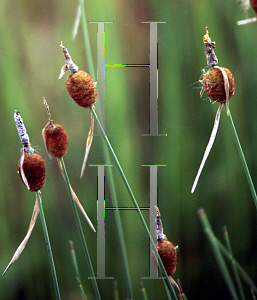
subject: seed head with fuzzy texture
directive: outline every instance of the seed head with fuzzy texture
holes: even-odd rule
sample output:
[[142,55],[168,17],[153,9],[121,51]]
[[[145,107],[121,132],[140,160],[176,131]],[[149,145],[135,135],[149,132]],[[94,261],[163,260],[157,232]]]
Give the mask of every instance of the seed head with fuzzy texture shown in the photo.
[[257,14],[257,0],[250,0],[250,3],[252,7],[256,14]]
[[70,95],[77,104],[83,107],[88,108],[92,106],[96,101],[97,97],[97,93],[94,82],[90,75],[86,72],[81,70],[69,75],[66,80],[66,86],[68,91]]
[[49,123],[45,128],[45,137],[46,147],[49,152],[54,156],[57,157],[61,157],[65,155],[68,149],[69,141],[68,135],[64,128],[61,125]]
[[[161,259],[165,269],[168,275],[172,276],[175,272],[176,271],[177,257],[176,249],[172,243],[168,240],[167,239],[163,239],[156,244],[156,247],[158,251],[158,253]],[[151,254],[151,258],[156,267],[159,269],[155,258],[153,250],[152,250]]]
[[[45,167],[45,163],[43,159],[39,154],[33,153],[31,154],[25,154],[24,157],[23,166],[22,164],[23,171],[27,180],[30,190],[34,192],[39,190],[43,188],[45,184],[46,174]],[[21,159],[20,159],[18,163],[18,172],[21,178],[22,179],[20,167]],[[27,185],[23,182],[25,186]]]
[[[210,68],[204,76],[202,82],[206,93],[209,98],[213,100],[221,103],[226,102],[226,95],[225,91],[224,80],[222,72],[217,68],[213,67],[214,68]],[[229,99],[233,96],[235,91],[235,87],[234,78],[230,70],[222,67],[223,70],[225,71],[228,78],[229,86]]]

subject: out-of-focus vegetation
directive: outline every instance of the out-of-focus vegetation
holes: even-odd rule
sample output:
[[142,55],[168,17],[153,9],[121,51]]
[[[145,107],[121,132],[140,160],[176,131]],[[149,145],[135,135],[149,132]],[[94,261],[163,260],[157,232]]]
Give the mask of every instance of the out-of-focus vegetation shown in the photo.
[[[217,137],[194,194],[189,193],[211,132],[218,104],[211,104],[205,95],[200,99],[201,85],[198,81],[206,64],[202,38],[208,25],[211,38],[216,42],[216,53],[220,66],[230,69],[234,75],[236,86],[235,94],[230,101],[230,108],[253,180],[257,186],[257,106],[256,99],[257,57],[255,49],[257,38],[257,23],[239,27],[235,22],[247,16],[236,1],[213,0],[153,1],[100,1],[85,2],[85,10],[88,21],[114,21],[105,26],[106,64],[147,64],[149,60],[149,25],[141,21],[166,21],[158,26],[158,59],[159,133],[168,136],[152,137],[140,136],[149,131],[149,68],[122,68],[106,67],[105,85],[106,131],[113,146],[140,206],[149,207],[149,169],[141,165],[150,164],[167,165],[158,169],[158,201],[165,233],[173,243],[179,245],[177,270],[173,279],[179,279],[188,299],[221,299],[229,299],[229,293],[212,254],[210,246],[202,229],[197,213],[198,207],[204,207],[217,237],[223,239],[222,226],[227,225],[234,255],[253,280],[257,280],[257,229],[256,210],[237,151],[226,114],[223,109]],[[65,127],[70,139],[69,151],[64,158],[71,183],[95,226],[97,225],[97,174],[96,167],[87,166],[83,179],[79,178],[90,121],[90,111],[77,106],[69,96],[65,86],[65,79],[58,80],[60,70],[64,63],[60,41],[68,48],[74,62],[85,71],[88,67],[81,26],[74,42],[71,38],[78,5],[77,1],[26,0],[6,1],[0,1],[0,120],[1,124],[0,151],[0,266],[3,271],[26,233],[33,208],[35,195],[26,190],[17,173],[21,145],[13,119],[14,110],[19,110],[23,118],[33,146],[46,159],[47,181],[42,191],[43,202],[62,299],[82,299],[75,275],[69,250],[69,240],[73,240],[77,255],[82,283],[89,299],[94,299],[94,293],[90,276],[83,252],[68,193],[55,159],[49,160],[40,133],[48,120],[43,101],[44,96],[50,106],[53,121]],[[0,281],[1,299],[55,299],[54,288],[40,221],[39,220],[30,239],[20,258]],[[149,273],[149,243],[135,210],[121,210],[120,214],[123,225],[134,299],[141,299],[140,282]],[[113,211],[107,209],[105,226],[106,276],[117,279],[120,300],[126,298],[122,268]],[[149,299],[166,299],[166,293],[162,280],[143,280]],[[114,164],[113,170],[119,207],[131,207],[132,203]],[[87,164],[106,164],[101,137],[95,136]],[[93,265],[96,271],[97,236],[82,218],[85,233]],[[97,280],[102,299],[114,299],[114,280]],[[95,70],[97,66],[97,24],[88,25]],[[112,206],[107,175],[105,197],[107,206]],[[149,211],[143,211],[144,218],[149,224]],[[250,288],[244,285],[246,295],[250,298]],[[249,17],[255,13],[249,9]]]

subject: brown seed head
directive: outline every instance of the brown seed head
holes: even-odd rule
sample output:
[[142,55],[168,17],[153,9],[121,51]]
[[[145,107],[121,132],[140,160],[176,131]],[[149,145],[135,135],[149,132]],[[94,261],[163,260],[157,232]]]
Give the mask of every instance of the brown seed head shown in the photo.
[[93,80],[89,74],[84,71],[80,70],[68,76],[66,80],[66,86],[69,93],[76,103],[81,106],[87,108],[91,107],[96,101],[97,97],[97,92]]
[[[177,261],[177,256],[176,249],[173,244],[169,241],[165,239],[161,241],[159,241],[156,245],[157,250],[158,248],[158,252],[163,264],[166,271],[168,275],[172,276],[175,273]],[[155,258],[153,250],[152,249],[151,256],[152,260],[156,267],[159,269]]]
[[[204,76],[202,82],[206,93],[209,98],[213,100],[221,103],[226,102],[226,96],[224,84],[224,78],[222,73],[218,68],[212,67],[214,68],[210,68]],[[223,70],[225,71],[228,78],[229,86],[229,99],[233,96],[235,91],[235,87],[234,78],[230,70],[222,67]]]
[[257,13],[257,0],[250,0],[250,3],[255,12]]
[[[45,184],[46,174],[45,167],[45,163],[43,159],[39,154],[33,153],[31,154],[25,154],[24,159],[23,166],[23,170],[29,186],[30,187],[30,191],[37,191],[41,189],[42,189]],[[20,166],[21,158],[18,163],[18,172],[22,180],[20,169]]]
[[50,123],[45,129],[45,137],[47,151],[48,150],[53,156],[57,157],[61,157],[66,154],[67,150],[68,150],[69,140],[68,136],[65,130],[61,125],[55,124]]

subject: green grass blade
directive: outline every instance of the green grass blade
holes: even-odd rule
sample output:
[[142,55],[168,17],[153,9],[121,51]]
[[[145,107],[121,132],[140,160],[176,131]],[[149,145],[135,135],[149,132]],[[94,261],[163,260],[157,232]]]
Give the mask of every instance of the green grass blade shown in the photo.
[[70,247],[71,255],[73,263],[75,269],[76,275],[77,281],[78,279],[79,286],[81,290],[82,295],[84,300],[87,300],[87,298],[82,285],[80,279],[79,271],[77,261],[76,255],[73,243],[73,241],[68,242],[70,243]]
[[[128,298],[131,299],[133,298],[131,283],[129,271],[126,251],[123,232],[120,217],[119,211],[115,210],[114,213],[115,220],[118,234],[119,238],[119,244],[121,249],[122,263],[123,268],[125,277],[125,284]],[[91,74],[92,78],[95,78],[95,74],[92,62],[92,56],[90,48],[90,43],[88,37],[88,31],[85,12],[84,9],[84,5],[83,0],[79,0],[79,2],[81,10],[81,16],[83,32],[86,51],[86,55],[88,59],[89,65],[89,73]],[[109,185],[112,202],[114,207],[118,207],[116,197],[115,186],[112,171],[109,172],[110,183]],[[107,153],[105,152],[104,154],[108,162],[110,160],[108,151]]]
[[[124,237],[122,223],[120,218],[120,214],[118,210],[114,210],[114,215],[118,236],[118,240],[121,251],[122,265],[124,274],[125,284],[127,296],[128,299],[133,299],[133,295],[132,290],[130,276],[129,268],[128,264],[126,246],[125,247]],[[114,181],[112,169],[108,168],[109,176],[108,176],[110,181],[109,182],[110,193],[112,201],[112,205],[115,207],[118,207],[117,199],[116,194]],[[106,153],[105,156],[107,157],[108,161],[110,161],[109,154],[110,153]]]
[[184,292],[183,291],[182,287],[181,286],[180,280],[178,278],[178,285],[180,289],[182,297],[183,300],[187,300],[187,298]]
[[209,222],[206,214],[205,213],[204,209],[199,209],[198,213],[203,227],[212,247],[213,253],[223,276],[223,278],[227,285],[229,289],[231,295],[233,299],[238,300],[239,300],[231,277],[218,245]]
[[[133,299],[133,295],[132,291],[130,275],[127,258],[127,254],[125,245],[123,232],[121,220],[119,211],[115,209],[114,216],[119,239],[120,250],[121,248],[122,265],[124,274],[127,298]],[[94,69],[92,61],[93,61],[92,56],[89,38],[88,37],[88,29],[85,11],[84,6],[84,0],[79,0],[79,3],[81,11],[81,17],[82,27],[84,39],[86,54],[89,66],[89,73],[94,80],[96,78]],[[113,206],[118,207],[116,194],[115,187],[115,183],[113,178],[113,174],[112,170],[109,170],[109,188]],[[110,161],[110,156],[108,151],[104,151],[104,155],[107,161]]]
[[46,222],[45,220],[43,208],[39,191],[35,191],[39,207],[39,211],[42,225],[44,235],[47,249],[48,254],[51,268],[52,273],[53,277],[56,295],[57,299],[61,299],[58,283],[55,267],[54,261],[52,253],[50,241],[47,228]]
[[91,49],[88,31],[86,17],[84,5],[84,1],[83,0],[79,0],[79,3],[81,11],[81,18],[83,33],[85,48],[88,60],[89,69],[88,72],[95,81],[96,79],[93,65],[92,61],[93,62],[92,58]]
[[83,287],[78,277],[75,278],[77,279],[82,295],[84,300],[87,300],[86,295],[84,291]]
[[101,131],[104,139],[114,159],[119,171],[122,178],[130,196],[134,205],[137,209],[137,212],[140,219],[143,225],[143,227],[146,233],[150,240],[150,242],[158,262],[159,267],[162,274],[162,276],[166,279],[164,279],[174,299],[177,299],[174,289],[169,279],[165,269],[159,255],[149,230],[144,219],[134,195],[129,184],[121,166],[111,145],[108,138],[104,131],[102,126],[93,107],[89,107],[95,119],[98,124]]
[[119,300],[119,294],[117,281],[115,279],[114,284],[114,298],[115,300]]
[[[257,288],[255,284],[251,278],[249,276],[244,270],[238,262],[234,259],[234,263],[236,267],[242,278],[257,294]],[[220,249],[223,254],[223,255],[227,257],[227,259],[231,260],[231,256],[229,252],[223,244],[215,237],[217,243]]]
[[183,300],[187,300],[187,298],[185,294],[186,293],[182,293],[182,296]]
[[142,281],[141,283],[141,289],[143,298],[141,299],[146,300],[148,300],[148,298],[145,287],[144,286]]
[[167,286],[168,285],[165,285],[165,289],[167,294],[167,298],[168,300],[172,300],[170,292]]
[[230,111],[229,110],[228,116],[230,123],[232,131],[238,150],[239,154],[247,179],[252,195],[256,208],[257,210],[257,197],[256,193],[251,176],[246,162],[242,148],[238,137]]
[[224,227],[224,234],[225,240],[227,247],[228,250],[230,254],[230,259],[232,267],[237,284],[238,288],[240,293],[241,299],[245,300],[246,299],[244,294],[242,284],[239,276],[238,271],[235,264],[232,252],[232,250],[229,237],[228,232],[226,227]]
[[[134,204],[138,209],[137,210],[142,223],[149,238],[156,256],[158,259],[158,263],[162,274],[165,278],[165,281],[175,299],[177,299],[175,292],[171,283],[170,282],[161,260],[159,256],[148,228],[141,213],[138,205],[131,189],[128,183],[124,173],[120,165],[107,137],[99,121],[95,112],[91,106],[91,111],[101,130],[108,147],[110,149],[111,153],[114,158],[124,182],[131,197]],[[85,44],[86,49],[88,49],[87,54],[89,64],[89,72],[93,78],[95,78],[93,65],[92,64],[92,56],[90,48],[90,43],[88,38],[88,34],[87,25],[84,7],[83,0],[79,0],[81,11],[81,16],[83,32]],[[125,247],[124,242],[119,243],[122,247],[125,255]],[[129,278],[127,284],[127,290],[131,290]],[[123,237],[122,230],[117,226],[119,233]],[[126,257],[123,257],[123,263],[126,268]],[[117,217],[117,221],[119,222],[119,217]]]
[[94,290],[96,295],[96,299],[100,300],[101,298],[97,283],[96,281],[94,272],[92,264],[87,246],[86,242],[81,223],[77,210],[74,199],[73,200],[72,192],[70,186],[70,182],[68,176],[63,158],[62,156],[60,159],[62,166],[65,178],[66,185],[68,190],[69,194],[72,204],[75,215],[76,220],[80,235],[85,254],[89,269],[92,279]]

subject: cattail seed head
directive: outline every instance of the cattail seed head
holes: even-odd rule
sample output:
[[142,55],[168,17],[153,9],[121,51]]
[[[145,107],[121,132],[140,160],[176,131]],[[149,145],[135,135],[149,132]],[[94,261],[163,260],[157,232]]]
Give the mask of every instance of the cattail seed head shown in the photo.
[[[168,275],[172,276],[175,272],[176,271],[177,257],[176,249],[172,243],[168,240],[167,239],[163,239],[156,244],[156,247],[158,251],[158,253],[161,259],[165,269]],[[156,267],[159,269],[155,258],[153,250],[152,250],[151,254],[151,258]]]
[[45,128],[45,136],[46,148],[53,156],[57,157],[61,157],[65,155],[68,149],[69,141],[68,135],[64,128],[61,125],[49,123]]
[[[39,154],[33,153],[31,154],[25,154],[24,156],[24,160],[22,166],[23,171],[27,180],[30,191],[37,191],[41,189],[42,189],[45,184],[46,174],[45,167],[45,163],[43,159]],[[18,163],[18,172],[22,180],[23,181],[21,174],[20,166],[21,162],[21,158]],[[23,182],[25,185],[26,186],[27,185]]]
[[94,82],[90,75],[84,71],[80,70],[76,72],[69,75],[66,80],[66,86],[68,91],[70,95],[77,104],[83,107],[88,108],[92,106],[96,101],[97,97],[97,93]]
[[[204,76],[202,82],[206,93],[209,98],[213,100],[221,103],[226,102],[226,96],[224,82],[224,78],[222,72],[216,67],[212,67],[214,68],[210,68]],[[235,87],[234,78],[230,70],[222,67],[222,68],[225,72],[228,78],[229,86],[229,99],[233,96],[235,91]]]
[[257,14],[257,0],[250,0],[250,3],[256,14]]

